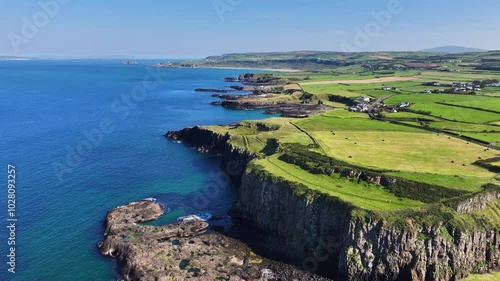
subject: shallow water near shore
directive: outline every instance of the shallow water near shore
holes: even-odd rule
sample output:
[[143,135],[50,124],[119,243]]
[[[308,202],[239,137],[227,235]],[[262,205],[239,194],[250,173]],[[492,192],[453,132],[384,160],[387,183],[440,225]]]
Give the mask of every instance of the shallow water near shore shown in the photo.
[[[194,206],[192,198],[213,180],[209,174],[219,172],[219,160],[214,156],[201,155],[184,145],[169,141],[162,135],[167,131],[195,125],[227,124],[247,119],[269,118],[260,111],[236,111],[210,105],[210,93],[194,92],[195,88],[220,88],[234,84],[224,82],[222,78],[242,74],[243,70],[217,69],[161,69],[161,84],[147,91],[144,100],[128,104],[122,101],[122,95],[130,95],[135,87],[140,87],[147,72],[146,64],[154,62],[140,61],[140,65],[121,65],[121,61],[6,61],[0,62],[0,93],[4,101],[0,104],[0,128],[2,135],[0,139],[0,164],[5,166],[4,180],[8,163],[16,165],[17,202],[16,211],[16,274],[7,273],[6,241],[1,241],[1,257],[0,280],[115,280],[120,277],[114,260],[102,257],[96,247],[103,234],[102,220],[112,207],[153,196],[169,210],[156,224],[173,222],[180,216],[201,212],[210,212],[223,217],[236,198],[236,188],[231,186],[224,187],[201,209]],[[94,139],[95,143],[90,148],[80,144],[86,139],[85,133],[100,128],[103,119],[109,120],[112,131]],[[80,158],[81,162],[70,167],[66,158],[75,159],[71,151],[92,151],[87,155]],[[7,210],[7,193],[4,189],[0,205],[1,210]],[[122,119],[125,109],[119,110],[117,106],[127,107],[129,114]],[[6,225],[6,212],[1,212],[1,221]],[[1,236],[6,237],[7,229],[1,226]],[[53,167],[57,167],[61,180]]]

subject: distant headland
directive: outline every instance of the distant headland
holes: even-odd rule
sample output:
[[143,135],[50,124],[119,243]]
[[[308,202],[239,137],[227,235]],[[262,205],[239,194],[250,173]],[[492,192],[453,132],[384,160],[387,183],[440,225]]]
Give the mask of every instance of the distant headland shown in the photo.
[[33,60],[34,58],[27,57],[13,56],[0,56],[0,61],[17,61],[24,60],[22,61],[27,60]]

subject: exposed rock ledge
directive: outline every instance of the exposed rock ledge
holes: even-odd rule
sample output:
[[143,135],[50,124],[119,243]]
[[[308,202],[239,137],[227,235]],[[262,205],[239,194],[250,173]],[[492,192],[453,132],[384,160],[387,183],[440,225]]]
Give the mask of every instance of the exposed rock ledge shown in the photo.
[[140,201],[116,208],[109,212],[105,220],[105,240],[98,245],[103,256],[109,256],[117,259],[122,274],[125,280],[165,281],[170,280],[312,280],[328,280],[306,272],[301,271],[291,266],[262,258],[254,254],[245,244],[208,229],[208,223],[196,220],[187,220],[174,224],[159,227],[139,225],[138,223],[156,219],[164,213],[161,205],[150,201]]

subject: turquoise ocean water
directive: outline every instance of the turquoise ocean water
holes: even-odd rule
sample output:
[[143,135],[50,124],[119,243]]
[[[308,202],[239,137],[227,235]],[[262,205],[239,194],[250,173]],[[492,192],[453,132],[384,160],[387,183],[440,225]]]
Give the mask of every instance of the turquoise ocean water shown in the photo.
[[[120,277],[114,260],[102,257],[96,247],[103,234],[102,222],[108,210],[116,206],[148,197],[154,197],[171,209],[160,221],[164,223],[175,221],[178,216],[204,211],[224,216],[236,197],[234,186],[225,188],[201,210],[192,206],[192,196],[212,180],[208,174],[218,172],[219,161],[214,157],[199,154],[186,146],[166,140],[162,135],[167,131],[194,125],[227,124],[247,119],[259,119],[267,117],[260,111],[236,111],[210,105],[210,93],[196,93],[195,88],[219,88],[232,85],[223,81],[223,77],[236,76],[243,70],[203,69],[163,69],[159,85],[151,77],[148,84],[143,83],[146,75],[151,75],[146,66],[147,60],[138,65],[121,65],[119,61],[6,61],[0,62],[0,94],[2,98],[0,105],[0,167],[0,224],[1,233],[0,250],[1,255],[0,280],[116,280]],[[7,273],[7,167],[9,163],[16,165],[16,274]],[[103,124],[114,129],[101,135],[89,133]],[[80,151],[84,156],[75,157]]]

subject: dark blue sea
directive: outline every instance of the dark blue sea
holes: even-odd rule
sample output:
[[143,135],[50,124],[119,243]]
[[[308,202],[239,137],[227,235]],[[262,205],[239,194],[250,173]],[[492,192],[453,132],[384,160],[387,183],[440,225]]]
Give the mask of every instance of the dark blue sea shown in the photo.
[[[195,88],[220,88],[232,85],[223,81],[224,77],[240,75],[243,70],[203,69],[163,69],[159,72],[146,66],[149,61],[140,61],[140,65],[122,65],[120,61],[103,60],[99,61],[41,61],[0,61],[0,187],[0,254],[0,280],[115,280],[119,278],[115,261],[100,255],[96,245],[103,239],[102,223],[107,211],[119,205],[149,197],[156,198],[167,207],[168,213],[161,219],[161,223],[174,222],[179,216],[202,212],[209,212],[216,215],[225,215],[236,198],[236,189],[230,186],[223,188],[201,208],[193,205],[193,196],[213,180],[210,175],[218,172],[219,161],[215,157],[199,154],[184,145],[169,141],[163,136],[167,131],[195,125],[227,124],[243,120],[265,118],[261,111],[237,111],[209,105],[214,100],[209,93],[194,92]],[[8,242],[7,169],[9,163],[15,166],[16,180],[15,275],[8,272]]]

